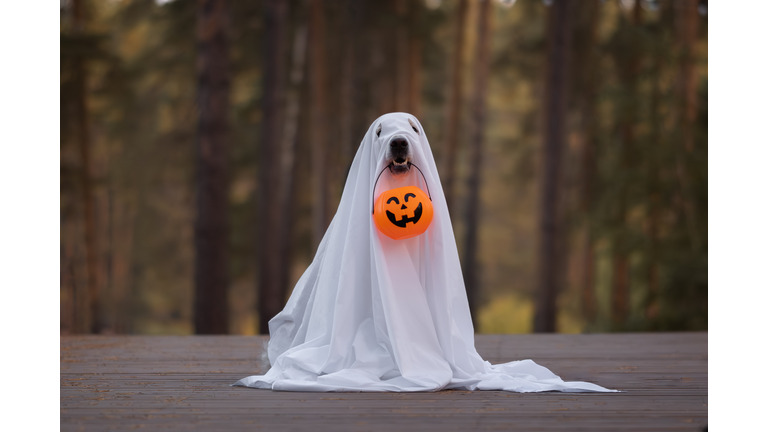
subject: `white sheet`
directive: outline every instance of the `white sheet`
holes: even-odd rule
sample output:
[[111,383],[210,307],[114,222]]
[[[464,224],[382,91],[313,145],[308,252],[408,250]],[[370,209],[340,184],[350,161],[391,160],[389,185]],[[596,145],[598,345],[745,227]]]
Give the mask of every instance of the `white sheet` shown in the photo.
[[[391,113],[380,117],[370,126],[354,158],[338,209],[319,247],[315,258],[298,282],[285,308],[269,322],[270,337],[268,352],[271,368],[266,374],[243,378],[233,385],[288,391],[379,391],[406,392],[448,389],[479,390],[597,392],[614,391],[586,382],[565,382],[547,369],[529,360],[492,365],[480,357],[474,348],[474,333],[451,222],[431,149],[420,123],[409,113]],[[413,168],[404,178],[396,179],[386,170],[373,191],[375,179],[385,166],[387,146],[395,135],[406,137],[413,151],[413,163],[421,169],[429,185],[434,207],[434,219],[425,234],[405,240],[392,240],[377,230],[371,216],[373,198],[385,190],[413,184],[427,191],[419,171]],[[407,119],[417,125],[418,133],[413,130]],[[380,136],[375,133],[380,124],[382,128]]]

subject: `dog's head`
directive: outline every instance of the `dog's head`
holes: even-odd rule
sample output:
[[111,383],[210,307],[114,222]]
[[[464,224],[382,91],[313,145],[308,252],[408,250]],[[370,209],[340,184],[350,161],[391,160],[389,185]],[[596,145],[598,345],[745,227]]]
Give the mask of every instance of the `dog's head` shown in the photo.
[[412,120],[409,115],[387,115],[379,119],[378,123],[375,127],[375,132],[377,137],[386,147],[385,165],[389,167],[391,172],[395,176],[400,176],[409,172],[413,158],[413,146],[418,142],[421,132],[416,121]]

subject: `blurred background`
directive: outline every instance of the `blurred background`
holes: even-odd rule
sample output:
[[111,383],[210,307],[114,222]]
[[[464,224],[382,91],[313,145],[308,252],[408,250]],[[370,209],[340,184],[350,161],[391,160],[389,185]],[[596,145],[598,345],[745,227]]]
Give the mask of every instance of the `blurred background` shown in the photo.
[[369,125],[381,114],[401,110],[418,116],[431,143],[448,201],[477,333],[495,333],[707,330],[707,1],[698,0],[262,0],[62,0],[60,12],[60,234],[60,333],[202,334],[209,333],[255,334],[267,332],[266,322],[279,311],[309,262],[338,205],[347,169]]

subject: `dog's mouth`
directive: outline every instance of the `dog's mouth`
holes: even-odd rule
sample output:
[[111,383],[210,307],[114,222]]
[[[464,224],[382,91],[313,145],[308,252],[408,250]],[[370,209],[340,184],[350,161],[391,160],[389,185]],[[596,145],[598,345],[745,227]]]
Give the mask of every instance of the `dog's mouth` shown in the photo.
[[402,136],[395,136],[388,144],[388,151],[387,155],[388,161],[388,166],[392,174],[398,176],[405,174],[410,170],[410,165],[412,152],[408,140]]
[[390,170],[393,174],[398,175],[407,173],[410,169],[411,164],[409,158],[399,157],[393,159],[389,165]]

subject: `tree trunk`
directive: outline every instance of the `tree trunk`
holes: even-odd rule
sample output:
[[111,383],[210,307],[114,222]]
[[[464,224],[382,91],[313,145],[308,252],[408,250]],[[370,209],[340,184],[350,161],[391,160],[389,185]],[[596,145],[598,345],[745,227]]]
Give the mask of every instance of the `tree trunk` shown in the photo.
[[287,100],[287,111],[283,141],[281,190],[283,195],[282,205],[283,222],[281,226],[281,254],[282,258],[279,279],[281,290],[281,297],[284,302],[290,288],[289,284],[292,254],[293,250],[293,229],[296,218],[294,213],[299,173],[297,169],[296,153],[299,143],[299,122],[301,111],[301,101],[306,59],[307,33],[307,27],[304,23],[296,28],[292,53],[292,60],[290,76],[290,87]]
[[[614,326],[621,328],[625,323],[630,311],[630,280],[629,249],[627,236],[626,232],[629,224],[626,198],[629,185],[625,183],[622,188],[623,192],[619,199],[619,208],[618,223],[622,227],[614,243],[611,307],[611,316]],[[627,58],[627,63],[619,66],[624,86],[627,90],[627,98],[630,102],[624,107],[620,129],[622,138],[621,169],[625,172],[631,172],[636,157],[635,152],[635,126],[637,119],[636,98],[642,58],[641,50],[634,48]],[[642,24],[642,8],[640,2],[636,2],[632,12],[632,25],[636,28]]]
[[77,317],[75,301],[77,297],[76,291],[77,283],[75,272],[75,259],[72,246],[73,242],[64,238],[69,237],[66,232],[72,229],[67,227],[73,223],[66,222],[62,219],[61,227],[62,237],[62,241],[60,247],[60,284],[61,288],[60,295],[60,330],[61,334],[73,334],[76,330]]
[[676,10],[676,24],[678,35],[678,42],[681,61],[678,78],[679,95],[682,102],[681,115],[684,148],[688,151],[692,151],[695,145],[694,126],[697,109],[697,94],[698,78],[695,71],[695,47],[698,30],[698,0],[681,0],[674,3]]
[[625,241],[620,240],[614,245],[615,249],[612,264],[613,268],[612,277],[611,310],[611,318],[615,329],[621,329],[627,318],[629,307],[629,265],[627,253],[624,249],[626,245]]
[[409,16],[409,33],[408,82],[408,112],[421,120],[421,99],[422,48],[422,42],[419,30],[421,15],[421,5],[413,3]]
[[[374,95],[374,109],[369,119],[371,121],[383,114],[398,111],[398,92],[397,77],[400,69],[390,60],[397,58],[397,39],[398,25],[383,26],[374,18],[371,21],[371,35],[372,41],[370,49],[373,72],[372,87]],[[372,2],[367,5],[372,9],[369,15],[376,17],[376,13],[386,17],[396,13],[397,3],[389,2]]]
[[[647,285],[647,293],[645,301],[645,316],[650,325],[658,315],[659,283],[658,251],[661,201],[659,192],[659,188],[661,176],[658,172],[659,168],[657,151],[650,151],[646,160],[646,183],[648,206],[647,214],[648,226],[647,234],[648,246],[646,255]],[[661,58],[663,51],[656,45],[651,57],[651,70],[650,74],[652,81],[650,107],[648,115],[650,120],[650,142],[657,146],[663,145],[662,134],[664,122],[661,113],[661,101],[662,93],[661,84],[663,73],[662,62]],[[659,21],[664,22],[664,10]]]
[[[358,49],[358,37],[345,37],[344,39],[340,89],[341,88],[340,96],[341,144],[341,162],[338,166],[346,172],[354,156],[357,147],[354,136],[360,131],[356,131],[357,125],[357,112],[360,108],[359,87],[361,82],[360,77],[360,67],[355,60]],[[345,34],[350,35],[357,35],[361,34],[359,23],[361,12],[365,6],[364,2],[358,2],[354,0],[346,0],[344,18]]]
[[287,0],[266,0],[264,15],[265,23],[264,36],[263,93],[262,106],[263,118],[259,160],[259,174],[260,204],[258,208],[257,223],[259,235],[258,250],[259,263],[258,283],[259,333],[268,334],[268,321],[282,309],[284,300],[283,288],[280,284],[282,265],[282,243],[289,240],[280,236],[284,233],[285,218],[282,213],[284,206],[280,204],[286,197],[282,188],[286,181],[282,174],[281,139],[282,113],[284,93],[284,71],[282,55],[284,50],[284,37],[287,9]]
[[595,106],[596,80],[594,65],[598,62],[593,52],[598,41],[597,34],[597,29],[600,7],[598,0],[592,0],[585,4],[588,16],[586,48],[583,53],[585,57],[580,63],[585,70],[582,74],[584,93],[582,97],[581,111],[582,117],[582,182],[581,207],[584,218],[584,243],[581,286],[582,290],[582,308],[585,319],[589,323],[593,323],[597,316],[597,306],[594,283],[595,264],[594,235],[592,224],[594,181],[596,170],[595,152],[596,126]]
[[558,216],[559,195],[558,190],[560,174],[561,155],[565,138],[568,52],[570,43],[570,0],[555,0],[549,8],[548,29],[549,44],[547,53],[548,61],[546,80],[545,125],[540,205],[540,239],[538,263],[538,286],[535,305],[534,332],[554,332],[556,328],[556,302],[560,280],[557,269],[559,238],[561,231]]
[[[675,11],[676,36],[680,60],[677,81],[677,96],[680,101],[677,118],[682,130],[682,143],[685,151],[692,152],[695,147],[695,124],[697,109],[697,95],[698,79],[695,68],[696,52],[696,41],[698,30],[698,12],[696,0],[682,0],[674,3]],[[698,234],[696,205],[691,195],[690,177],[686,159],[679,153],[676,153],[676,168],[681,197],[678,201],[681,207],[680,212],[686,218],[685,225],[693,249],[698,249],[701,242]]]
[[304,79],[306,58],[307,34],[306,16],[302,12],[303,20],[295,29],[293,41],[290,77],[290,86],[288,90],[286,102],[286,116],[284,125],[283,144],[281,159],[281,203],[283,219],[281,226],[281,260],[279,276],[280,295],[283,303],[290,288],[289,284],[293,243],[293,228],[296,218],[294,214],[294,201],[297,194],[297,183],[298,173],[296,159],[296,152],[299,142],[299,121],[301,110],[301,96]]
[[315,252],[328,226],[329,221],[327,217],[328,211],[328,140],[327,87],[328,83],[326,73],[325,19],[322,0],[312,0],[310,8],[310,56],[309,61],[311,118],[310,122],[311,128],[310,138],[312,177],[312,243]]
[[451,76],[443,140],[444,144],[443,154],[442,181],[445,195],[449,210],[456,211],[453,207],[457,145],[459,132],[463,87],[463,56],[465,40],[465,29],[467,18],[468,0],[459,0],[456,16],[455,30],[451,63]]
[[122,334],[128,333],[130,328],[131,308],[132,304],[129,290],[132,275],[131,268],[134,236],[135,214],[135,209],[120,200],[115,201],[115,245],[112,268],[113,280],[113,300],[115,304],[114,329],[115,333]]
[[410,51],[408,29],[409,2],[406,0],[395,0],[394,4],[396,19],[396,23],[393,27],[394,32],[395,50],[395,54],[394,61],[389,62],[389,66],[395,69],[395,88],[396,102],[395,111],[402,112],[408,112],[409,108],[408,104],[410,99],[409,94],[409,65]]
[[227,13],[225,0],[198,0],[197,25],[197,93],[198,117],[197,140],[197,211],[194,230],[195,240],[195,280],[194,325],[196,334],[221,334],[228,332],[227,294],[228,286],[228,175],[227,171],[228,153],[227,143],[228,137],[229,93],[230,84],[227,35]]
[[475,61],[472,109],[472,133],[470,155],[470,172],[467,185],[468,190],[464,260],[464,266],[463,273],[473,324],[477,328],[477,311],[480,301],[477,254],[480,196],[480,189],[486,106],[486,94],[488,78],[490,43],[490,24],[492,9],[491,0],[480,0],[478,20],[478,34],[476,50],[477,56]]
[[[89,128],[89,119],[87,103],[87,84],[88,80],[85,62],[81,55],[77,55],[74,60],[74,77],[76,93],[75,111],[81,167],[81,194],[83,214],[83,227],[86,261],[86,310],[81,310],[77,313],[85,318],[76,322],[75,333],[99,333],[101,325],[100,304],[101,293],[98,284],[97,230],[95,218],[95,209],[91,176],[91,138]],[[83,34],[85,26],[84,0],[72,0],[73,32],[77,34]]]
[[110,172],[109,148],[105,154],[105,162],[106,176],[108,177],[104,203],[106,208],[104,212],[105,220],[105,233],[106,241],[103,260],[105,264],[103,267],[104,273],[104,284],[105,290],[108,294],[106,309],[109,314],[109,318],[104,321],[104,329],[112,333],[116,333],[116,323],[117,309],[120,305],[115,301],[116,297],[114,271],[115,247],[115,216],[114,207],[116,198]]

